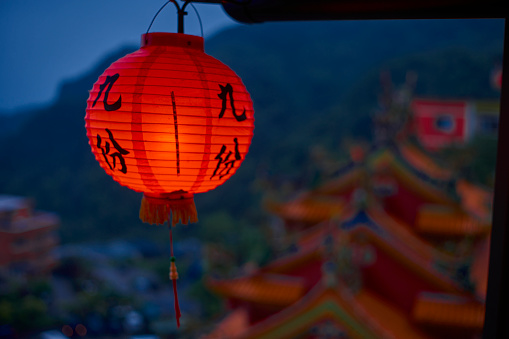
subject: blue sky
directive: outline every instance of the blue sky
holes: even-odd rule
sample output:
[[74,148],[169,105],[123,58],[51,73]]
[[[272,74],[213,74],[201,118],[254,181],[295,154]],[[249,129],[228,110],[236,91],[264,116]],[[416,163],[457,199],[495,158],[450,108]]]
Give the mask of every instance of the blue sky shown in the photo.
[[[141,34],[145,33],[153,17],[166,0],[0,0],[0,43],[2,47],[0,54],[0,112],[7,113],[37,105],[51,103],[58,91],[59,84],[64,80],[78,77],[90,69],[107,54],[125,45],[138,46]],[[202,20],[205,39],[224,28],[238,24],[227,16],[220,5],[208,4],[194,4]],[[176,32],[177,23],[175,5],[169,4],[158,16],[150,31]],[[185,28],[187,34],[201,35],[199,22],[192,7],[188,6]]]

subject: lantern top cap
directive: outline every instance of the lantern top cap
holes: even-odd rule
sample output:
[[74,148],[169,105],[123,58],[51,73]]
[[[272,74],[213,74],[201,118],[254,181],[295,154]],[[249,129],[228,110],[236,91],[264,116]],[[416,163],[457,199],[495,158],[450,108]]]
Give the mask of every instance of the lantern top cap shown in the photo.
[[147,33],[142,35],[141,40],[141,47],[156,46],[179,47],[199,50],[204,52],[204,40],[202,37],[191,35],[178,33],[154,32],[152,33]]

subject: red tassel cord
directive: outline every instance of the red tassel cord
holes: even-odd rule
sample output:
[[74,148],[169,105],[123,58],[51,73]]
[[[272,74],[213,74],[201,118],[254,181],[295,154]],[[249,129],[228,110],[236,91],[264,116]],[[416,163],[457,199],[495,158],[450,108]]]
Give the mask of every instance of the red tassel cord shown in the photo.
[[175,262],[176,260],[173,252],[172,233],[171,225],[169,225],[170,232],[170,238],[171,260],[169,276],[170,280],[172,280],[174,296],[174,301],[175,313],[177,325],[178,329],[180,326],[180,321],[181,313],[178,300],[177,285],[178,274]]
[[178,298],[177,287],[177,283],[175,278],[174,280],[172,280],[173,285],[175,309],[175,313],[177,325],[177,328],[181,327],[180,326],[180,319],[181,315]]

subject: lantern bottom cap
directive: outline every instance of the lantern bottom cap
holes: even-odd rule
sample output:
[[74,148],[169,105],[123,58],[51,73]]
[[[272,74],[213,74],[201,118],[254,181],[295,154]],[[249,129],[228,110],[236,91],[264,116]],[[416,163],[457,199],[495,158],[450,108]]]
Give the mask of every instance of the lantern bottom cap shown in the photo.
[[141,204],[140,211],[140,218],[143,222],[153,224],[163,224],[167,222],[173,226],[180,222],[182,224],[194,223],[198,222],[198,218],[193,194],[182,191],[176,191],[176,192],[161,194],[144,194]]

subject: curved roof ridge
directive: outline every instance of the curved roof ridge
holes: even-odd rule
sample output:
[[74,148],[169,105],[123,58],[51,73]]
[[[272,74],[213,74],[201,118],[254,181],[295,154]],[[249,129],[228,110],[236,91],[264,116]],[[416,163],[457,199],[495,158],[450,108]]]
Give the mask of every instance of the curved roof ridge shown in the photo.
[[397,145],[397,149],[400,156],[404,158],[407,163],[417,169],[423,172],[432,178],[435,178],[439,180],[448,181],[452,179],[453,175],[453,171],[442,167],[429,155],[422,150],[408,142],[403,142],[398,144]]
[[322,320],[328,320],[337,323],[342,319],[341,327],[346,328],[347,332],[355,338],[380,338],[378,333],[374,331],[375,324],[373,324],[373,319],[358,319],[357,317],[361,314],[353,296],[345,287],[327,287],[322,284],[317,284],[303,297],[291,307],[286,308],[270,317],[256,324],[250,328],[249,334],[239,337],[240,338],[258,338],[262,336],[267,339],[273,338],[275,339],[287,337],[292,337],[292,334],[302,333],[302,331],[313,324]]
[[429,260],[435,259],[452,264],[458,263],[461,259],[438,250],[434,247],[426,242],[409,230],[409,227],[401,221],[396,219],[387,213],[381,208],[373,207],[373,206],[368,209],[368,214],[372,217],[374,221],[384,225],[383,229],[387,230],[387,232],[398,238],[403,244],[409,245],[413,251],[416,251]]
[[208,279],[207,284],[209,288],[218,294],[231,298],[243,300],[251,302],[281,306],[288,306],[299,300],[306,292],[305,279],[301,277],[296,277],[267,272],[257,271],[256,273],[234,279],[227,279],[221,280],[217,279]]
[[355,230],[352,232],[364,232],[364,234],[371,238],[371,243],[406,267],[408,269],[427,281],[447,292],[462,293],[466,293],[465,289],[455,281],[451,279],[445,274],[439,271],[433,264],[433,262],[426,260],[418,256],[413,252],[394,238],[384,237],[369,228],[363,227]]
[[402,312],[389,305],[371,293],[363,290],[354,294],[345,286],[339,283],[333,286],[327,286],[323,284],[318,284],[313,288],[302,298],[290,307],[283,310],[250,327],[250,332],[238,337],[243,339],[252,338],[284,338],[291,337],[309,328],[314,324],[327,320],[337,324],[348,333],[349,337],[356,338],[382,338],[387,339],[397,337],[410,337],[418,339],[429,338],[413,326]]
[[[386,168],[391,169],[393,175],[403,181],[404,185],[415,192],[424,196],[429,200],[448,205],[456,203],[455,199],[446,192],[453,183],[453,181],[436,183],[424,174],[413,169],[402,161],[400,157],[389,151],[386,151],[379,154],[376,158],[372,159],[373,167]],[[447,185],[447,187],[443,187],[443,185]]]

